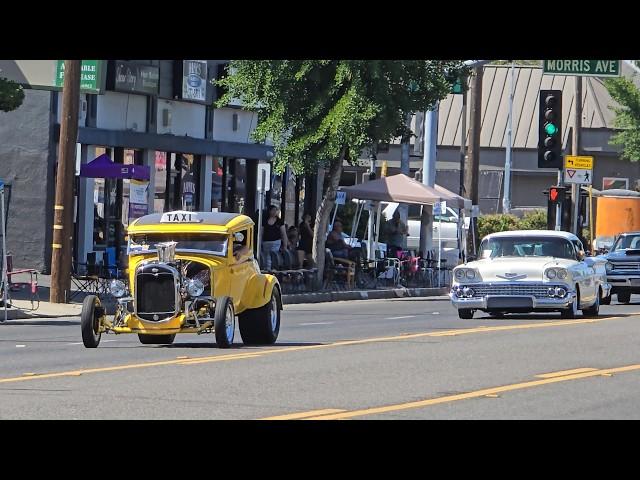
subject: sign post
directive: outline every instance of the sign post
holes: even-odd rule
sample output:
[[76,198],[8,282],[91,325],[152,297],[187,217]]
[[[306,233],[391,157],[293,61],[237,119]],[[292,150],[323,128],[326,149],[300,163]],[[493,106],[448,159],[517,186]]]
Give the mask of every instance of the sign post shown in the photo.
[[262,220],[264,204],[264,193],[270,189],[270,181],[266,180],[270,177],[270,164],[266,163],[262,164],[258,164],[258,189],[259,197],[258,220],[258,230],[256,250],[258,264],[260,264],[260,258],[262,238]]
[[437,265],[438,271],[438,287],[442,286],[441,285],[441,280],[440,275],[442,246],[441,237],[442,216],[446,213],[446,201],[442,201],[434,204],[433,214],[438,216],[438,261]]
[[1,223],[0,227],[2,231],[2,298],[4,310],[4,321],[6,321],[8,317],[7,309],[8,291],[9,286],[8,283],[6,240],[6,234],[5,203],[5,195],[4,182],[0,179],[0,193]]
[[575,234],[578,234],[578,226],[579,202],[581,185],[591,185],[593,178],[593,166],[594,160],[593,156],[581,156],[569,155],[565,157],[564,168],[564,183],[576,185],[577,192],[575,198],[573,216],[573,229]]

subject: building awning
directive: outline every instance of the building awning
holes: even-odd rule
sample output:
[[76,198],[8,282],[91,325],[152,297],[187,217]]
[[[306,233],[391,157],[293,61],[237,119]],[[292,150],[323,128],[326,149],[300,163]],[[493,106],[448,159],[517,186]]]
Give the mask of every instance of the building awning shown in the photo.
[[143,180],[150,180],[150,170],[148,166],[125,164],[118,164],[112,161],[110,157],[106,154],[102,154],[92,161],[81,166],[80,177],[97,178],[136,179]]

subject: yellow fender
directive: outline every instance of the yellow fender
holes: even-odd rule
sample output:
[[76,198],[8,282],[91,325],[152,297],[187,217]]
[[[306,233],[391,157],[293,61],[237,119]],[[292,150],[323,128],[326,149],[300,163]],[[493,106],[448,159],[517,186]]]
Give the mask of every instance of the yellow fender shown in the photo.
[[282,309],[281,292],[279,282],[275,276],[268,274],[256,274],[251,277],[248,282],[237,313],[240,313],[245,310],[259,308],[267,304],[270,300],[274,289],[277,289],[278,301],[279,308]]

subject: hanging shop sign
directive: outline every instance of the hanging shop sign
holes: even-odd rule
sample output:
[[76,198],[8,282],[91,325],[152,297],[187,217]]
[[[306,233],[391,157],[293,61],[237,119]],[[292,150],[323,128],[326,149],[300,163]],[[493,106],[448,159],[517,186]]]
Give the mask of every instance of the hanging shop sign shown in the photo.
[[151,95],[157,95],[159,88],[159,68],[155,66],[143,65],[134,62],[124,61],[115,61],[113,72],[109,79],[109,86],[116,91],[130,93],[137,93]]
[[202,102],[206,102],[207,84],[207,60],[183,60],[182,85],[182,99],[186,100]]

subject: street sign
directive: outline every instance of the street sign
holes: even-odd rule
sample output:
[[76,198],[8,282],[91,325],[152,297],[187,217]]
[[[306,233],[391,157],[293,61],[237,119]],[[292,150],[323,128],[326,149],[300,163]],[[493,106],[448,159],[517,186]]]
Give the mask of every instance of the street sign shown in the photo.
[[585,184],[589,185],[592,184],[592,179],[593,177],[591,169],[570,169],[568,168],[564,170],[564,182],[567,184]]
[[436,202],[433,206],[433,215],[439,215],[441,216],[446,214],[446,201],[441,201],[443,202]]
[[565,158],[565,169],[578,169],[593,170],[594,158],[593,156],[576,156],[566,155]]
[[619,77],[621,69],[621,60],[543,60],[543,73],[549,75],[593,76],[600,77]]
[[344,205],[346,202],[346,192],[342,191],[338,191],[336,194],[336,205]]
[[257,179],[258,191],[262,191],[264,192],[270,190],[271,172],[271,163],[259,163],[257,167]]

